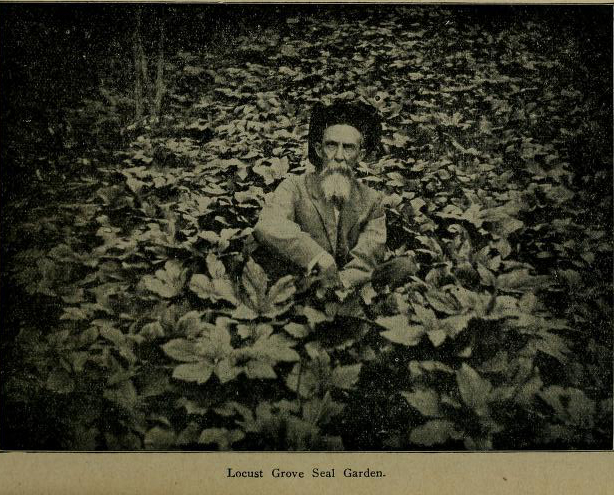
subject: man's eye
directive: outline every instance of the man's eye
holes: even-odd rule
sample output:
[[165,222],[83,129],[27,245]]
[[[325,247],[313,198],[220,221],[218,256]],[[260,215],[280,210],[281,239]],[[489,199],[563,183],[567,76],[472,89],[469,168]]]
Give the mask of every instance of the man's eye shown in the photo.
[[358,150],[358,146],[352,143],[325,143],[324,146],[325,151],[328,156],[332,156],[336,155],[340,145],[342,150],[343,155],[347,158],[351,158],[357,154]]

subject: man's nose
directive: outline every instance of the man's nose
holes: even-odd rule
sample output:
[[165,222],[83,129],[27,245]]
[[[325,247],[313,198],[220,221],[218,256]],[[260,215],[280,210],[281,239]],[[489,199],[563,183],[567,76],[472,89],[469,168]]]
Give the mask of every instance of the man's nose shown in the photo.
[[334,155],[334,159],[338,161],[342,161],[345,159],[344,148],[343,150],[343,145],[340,143],[337,147]]

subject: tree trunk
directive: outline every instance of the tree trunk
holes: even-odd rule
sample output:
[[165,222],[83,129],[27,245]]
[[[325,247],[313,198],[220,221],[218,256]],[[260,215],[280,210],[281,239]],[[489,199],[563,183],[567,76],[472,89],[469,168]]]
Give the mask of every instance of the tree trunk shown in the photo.
[[134,33],[133,42],[134,63],[135,73],[135,92],[134,96],[135,102],[135,121],[141,121],[143,114],[143,90],[141,78],[140,63],[140,53],[139,49],[140,39],[140,28],[141,20],[140,11],[137,11],[136,28]]
[[160,20],[160,33],[158,45],[158,50],[157,71],[155,87],[156,87],[156,91],[154,101],[154,109],[153,114],[157,123],[159,122],[161,117],[161,106],[165,88],[164,85],[164,44],[165,38],[164,25],[164,21]]

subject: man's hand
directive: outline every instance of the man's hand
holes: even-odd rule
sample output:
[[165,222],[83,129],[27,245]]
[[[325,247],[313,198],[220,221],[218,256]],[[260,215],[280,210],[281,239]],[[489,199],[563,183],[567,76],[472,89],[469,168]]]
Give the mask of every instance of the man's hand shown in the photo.
[[372,285],[375,287],[383,287],[387,285],[392,289],[403,285],[409,281],[412,275],[414,275],[419,269],[410,257],[400,257],[388,261],[377,266],[372,275]]
[[341,281],[339,277],[338,269],[335,260],[329,253],[324,253],[317,262],[315,267],[318,273],[318,278],[320,281],[323,288],[336,288],[341,286]]

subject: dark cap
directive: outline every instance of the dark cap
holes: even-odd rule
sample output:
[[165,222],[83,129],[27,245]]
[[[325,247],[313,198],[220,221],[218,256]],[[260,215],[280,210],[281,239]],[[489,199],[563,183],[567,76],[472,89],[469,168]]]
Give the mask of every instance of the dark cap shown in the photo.
[[324,130],[332,125],[345,124],[354,127],[361,132],[363,139],[363,145],[367,155],[380,150],[381,120],[377,111],[374,107],[362,102],[349,102],[345,101],[334,103],[328,106],[318,103],[313,108],[309,126],[308,145],[308,155],[310,162],[317,167],[322,163],[315,150],[315,145],[322,142]]

